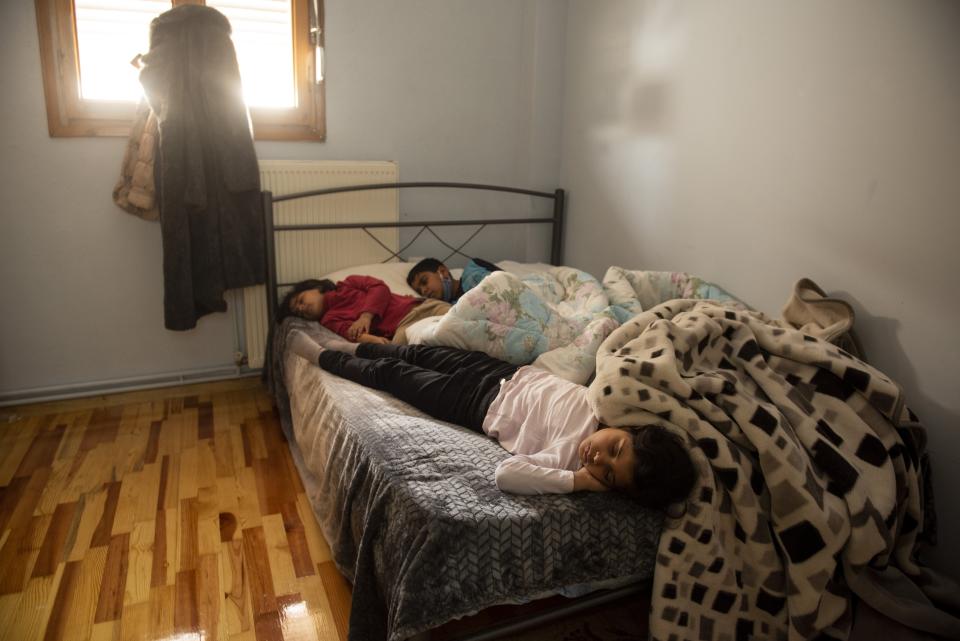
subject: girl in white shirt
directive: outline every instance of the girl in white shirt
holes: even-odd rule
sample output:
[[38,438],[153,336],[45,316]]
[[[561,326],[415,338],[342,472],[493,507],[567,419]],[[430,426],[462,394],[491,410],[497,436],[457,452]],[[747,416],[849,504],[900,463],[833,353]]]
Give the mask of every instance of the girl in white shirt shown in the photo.
[[601,425],[587,402],[586,388],[531,366],[518,367],[483,354],[443,346],[358,344],[331,339],[322,346],[302,332],[294,331],[290,340],[293,351],[325,370],[368,387],[385,391],[437,418],[492,436],[513,456],[498,464],[495,481],[500,490],[520,494],[563,493],[578,491],[624,491],[648,507],[662,509],[685,499],[695,483],[694,467],[680,439],[658,425],[626,429]]

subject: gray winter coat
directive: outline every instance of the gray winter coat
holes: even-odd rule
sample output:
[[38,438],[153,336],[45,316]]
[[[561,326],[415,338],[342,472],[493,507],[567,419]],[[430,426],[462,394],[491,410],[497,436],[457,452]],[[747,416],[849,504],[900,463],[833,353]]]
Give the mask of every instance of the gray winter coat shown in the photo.
[[149,53],[142,57],[140,80],[159,123],[159,139],[157,179],[163,246],[165,327],[175,330],[192,329],[201,315],[226,310],[224,290],[261,283],[266,280],[259,175],[248,114],[242,96],[239,72],[228,19],[214,9],[197,5],[182,5],[158,16],[151,24]]

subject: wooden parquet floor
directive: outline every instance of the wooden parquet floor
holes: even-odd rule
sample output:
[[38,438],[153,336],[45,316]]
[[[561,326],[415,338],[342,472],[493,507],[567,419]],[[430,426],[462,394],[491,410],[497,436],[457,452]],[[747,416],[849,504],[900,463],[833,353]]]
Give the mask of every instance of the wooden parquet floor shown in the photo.
[[349,608],[349,585],[338,575],[306,498],[270,400],[255,379],[0,409],[0,641],[99,641],[194,640],[323,641],[345,639]]

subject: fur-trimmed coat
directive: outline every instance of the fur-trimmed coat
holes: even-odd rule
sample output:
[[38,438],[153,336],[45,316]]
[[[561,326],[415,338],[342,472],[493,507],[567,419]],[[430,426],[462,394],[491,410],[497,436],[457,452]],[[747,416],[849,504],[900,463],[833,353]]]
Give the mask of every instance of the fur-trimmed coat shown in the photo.
[[223,291],[265,282],[265,266],[259,174],[248,114],[242,98],[242,87],[229,22],[221,13],[209,7],[184,4],[162,14],[151,22],[149,51],[143,58],[140,80],[159,125],[157,185],[163,243],[165,327],[180,331],[194,327],[199,317],[212,312],[227,310]]
[[121,176],[113,191],[114,202],[123,210],[149,221],[158,221],[160,216],[156,195],[156,189],[154,173],[158,130],[157,118],[146,101],[142,101],[138,106],[137,113],[128,142],[121,168]]

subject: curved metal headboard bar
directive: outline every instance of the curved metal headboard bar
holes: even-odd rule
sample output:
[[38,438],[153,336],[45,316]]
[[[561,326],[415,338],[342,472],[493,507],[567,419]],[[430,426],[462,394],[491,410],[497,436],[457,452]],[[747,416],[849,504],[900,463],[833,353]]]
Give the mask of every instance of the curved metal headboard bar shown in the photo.
[[[261,191],[262,210],[265,230],[267,280],[266,284],[268,323],[272,329],[276,312],[278,283],[276,271],[274,233],[281,231],[292,231],[298,229],[323,229],[356,228],[365,229],[375,227],[387,227],[469,225],[544,223],[552,223],[551,264],[558,265],[562,260],[565,201],[565,189],[556,189],[553,193],[502,186],[468,183],[440,182],[400,182],[345,186],[294,193],[274,197],[270,191]],[[332,224],[310,225],[290,225],[278,226],[274,224],[273,215],[274,203],[321,195],[369,190],[414,188],[418,187],[468,189],[520,194],[553,200],[553,216],[548,218],[442,221],[416,222]]]
[[[380,263],[387,263],[394,259],[405,260],[403,253],[426,231],[430,233],[438,243],[451,250],[441,261],[445,263],[455,255],[459,255],[470,260],[470,256],[460,251],[468,244],[485,228],[487,224],[482,224],[464,241],[457,248],[449,244],[434,231],[429,224],[424,224],[414,237],[396,251],[391,249],[372,233],[367,226],[358,227],[363,231],[376,243],[390,255]],[[276,286],[278,290],[282,287],[287,287],[297,284],[294,282],[277,282]],[[552,222],[552,219],[536,219],[535,222]],[[287,231],[289,228],[278,228],[274,231]],[[302,226],[297,229],[314,229],[308,226]],[[514,223],[511,219],[508,223]]]
[[330,188],[301,192],[273,197],[273,202],[279,202],[313,196],[356,191],[371,190],[413,188],[422,187],[467,189],[482,190],[522,194],[538,197],[552,199],[556,199],[556,194],[552,193],[516,188],[482,184],[445,182],[399,182],[397,183],[383,183]]

